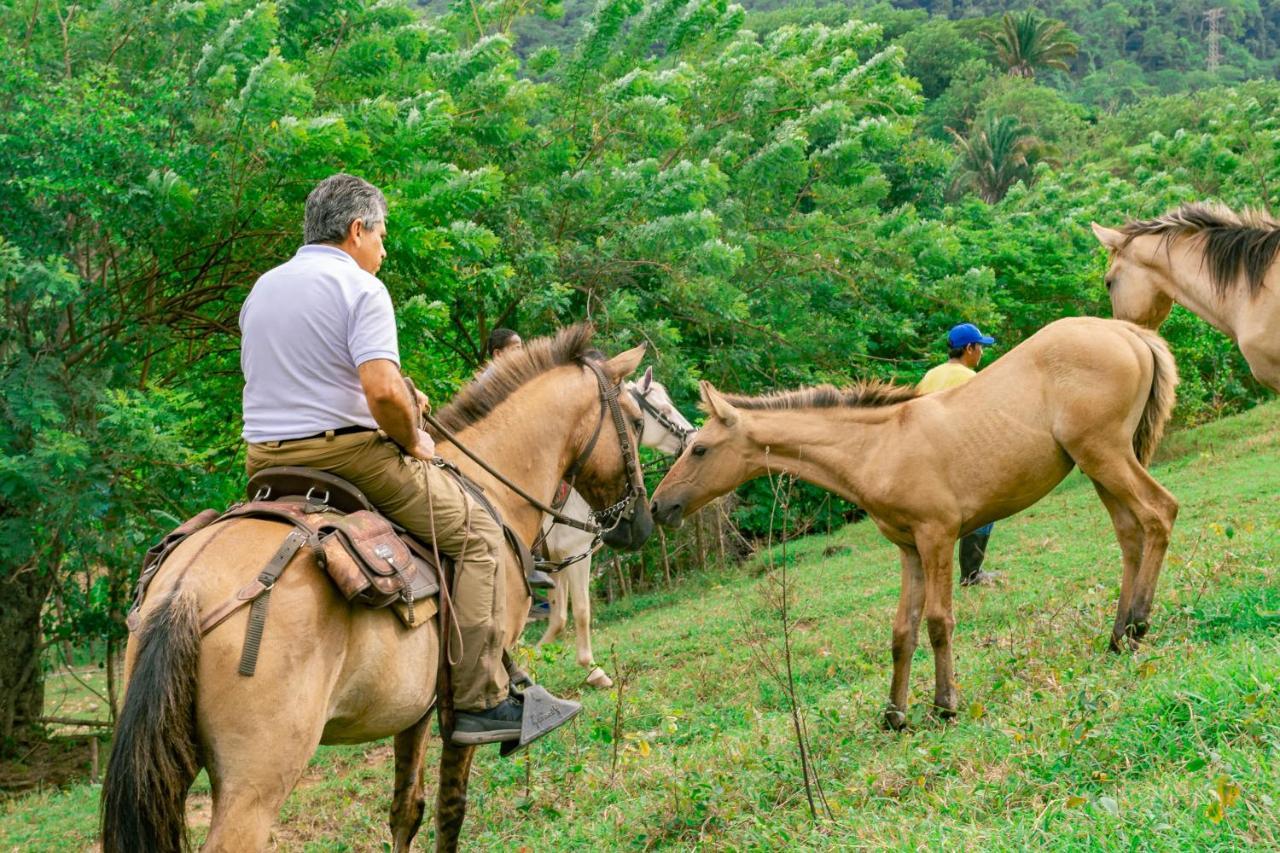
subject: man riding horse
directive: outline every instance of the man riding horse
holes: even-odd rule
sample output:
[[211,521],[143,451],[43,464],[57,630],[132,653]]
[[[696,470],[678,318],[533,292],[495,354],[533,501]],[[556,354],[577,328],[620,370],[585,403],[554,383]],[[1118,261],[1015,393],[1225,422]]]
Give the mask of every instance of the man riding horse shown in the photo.
[[260,276],[241,310],[244,431],[248,474],[274,466],[306,466],[331,472],[355,484],[381,511],[421,540],[430,541],[457,561],[452,603],[462,642],[461,658],[453,667],[455,718],[453,741],[468,745],[520,739],[524,705],[509,694],[509,677],[503,661],[504,596],[500,566],[504,535],[495,519],[440,466],[431,437],[417,426],[424,399],[415,400],[402,376],[393,306],[387,289],[376,276],[385,256],[387,202],[378,188],[352,175],[336,174],[319,183],[305,200],[304,244],[290,260]]

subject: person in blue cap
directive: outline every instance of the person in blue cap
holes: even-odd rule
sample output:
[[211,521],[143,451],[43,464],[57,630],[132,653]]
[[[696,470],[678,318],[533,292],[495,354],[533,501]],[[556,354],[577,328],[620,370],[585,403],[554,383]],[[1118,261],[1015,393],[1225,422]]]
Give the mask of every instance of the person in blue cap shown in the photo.
[[[964,384],[973,378],[984,354],[984,347],[994,345],[995,339],[982,333],[976,326],[970,323],[962,323],[953,327],[948,334],[949,360],[927,372],[916,388],[920,394],[929,394]],[[981,571],[993,525],[988,524],[961,538],[959,548],[962,586],[989,583],[995,578],[992,573]]]
[[996,339],[985,335],[972,323],[962,323],[953,327],[948,333],[949,361],[928,371],[917,386],[919,393],[927,394],[964,384],[976,375],[976,370],[984,354],[984,347],[994,345]]

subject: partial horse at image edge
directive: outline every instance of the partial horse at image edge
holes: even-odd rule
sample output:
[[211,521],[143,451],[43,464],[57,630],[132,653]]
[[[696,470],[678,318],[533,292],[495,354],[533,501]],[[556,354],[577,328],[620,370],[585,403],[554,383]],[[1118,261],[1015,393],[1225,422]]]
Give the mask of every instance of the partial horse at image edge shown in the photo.
[[1280,251],[1280,224],[1261,212],[1248,210],[1238,213],[1218,204],[1187,204],[1154,219],[1133,221],[1114,229],[1092,224],[1094,235],[1109,250],[1109,266],[1105,280],[1114,316],[1156,331],[1168,316],[1174,303],[1179,303],[1231,338],[1238,346],[1257,381],[1280,393],[1280,275],[1275,260]]

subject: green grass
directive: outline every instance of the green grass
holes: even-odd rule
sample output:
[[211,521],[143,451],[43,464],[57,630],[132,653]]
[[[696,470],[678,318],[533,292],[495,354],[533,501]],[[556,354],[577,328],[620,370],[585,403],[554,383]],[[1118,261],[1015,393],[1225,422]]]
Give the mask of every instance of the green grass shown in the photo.
[[[805,803],[784,695],[764,673],[748,640],[762,631],[776,638],[777,616],[767,604],[767,555],[729,573],[688,578],[675,590],[629,601],[599,618],[595,650],[614,675],[628,673],[614,769],[616,692],[583,694],[586,710],[575,723],[513,762],[487,749],[476,762],[466,840],[471,849],[805,848],[1130,849],[1237,849],[1246,845],[1280,847],[1280,454],[1280,403],[1170,438],[1154,473],[1183,503],[1146,643],[1138,654],[1117,656],[1105,652],[1121,572],[1119,551],[1104,511],[1085,479],[1075,473],[1038,506],[996,526],[988,562],[1004,581],[997,587],[957,590],[956,660],[962,703],[958,720],[947,724],[929,715],[933,665],[926,638],[913,663],[911,731],[894,735],[878,728],[889,678],[888,640],[899,576],[894,549],[867,523],[790,544],[788,552],[795,618],[795,675],[818,771],[835,819],[814,824]],[[285,850],[382,850],[392,771],[389,745],[323,748],[281,814],[275,841]],[[80,850],[92,844],[98,789],[86,784],[0,804],[0,849]],[[535,662],[539,679],[562,693],[579,693],[582,674],[573,663],[570,642]],[[200,780],[192,816],[198,838],[208,825],[207,782]],[[429,848],[432,832],[425,826],[419,842]]]

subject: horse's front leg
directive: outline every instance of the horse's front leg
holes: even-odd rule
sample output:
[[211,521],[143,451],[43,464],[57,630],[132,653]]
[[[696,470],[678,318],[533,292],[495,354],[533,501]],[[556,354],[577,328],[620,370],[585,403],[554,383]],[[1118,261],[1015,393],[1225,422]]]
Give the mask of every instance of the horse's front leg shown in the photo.
[[935,707],[943,718],[955,717],[958,705],[952,650],[952,637],[955,623],[952,599],[952,562],[957,536],[952,532],[931,531],[928,535],[916,537],[924,575],[924,608],[935,665]]
[[884,723],[887,728],[898,730],[905,728],[911,662],[917,643],[918,631],[925,595],[925,585],[920,556],[914,548],[900,546],[901,576],[900,599],[894,621],[892,647],[893,669],[889,705],[885,712]]
[[613,686],[613,682],[604,669],[595,662],[591,643],[591,597],[590,592],[591,570],[591,556],[587,557],[567,568],[564,573],[572,603],[577,651],[577,663],[588,670],[586,680],[589,685],[598,689],[606,689]]
[[446,735],[441,756],[436,812],[437,851],[456,851],[466,810],[470,767],[476,751],[476,746],[463,746],[450,743]]
[[395,760],[395,787],[389,822],[393,837],[395,853],[407,853],[419,829],[425,810],[424,761],[426,746],[429,736],[430,710],[418,723],[396,735],[394,740]]
[[560,635],[567,622],[568,605],[563,572],[551,576],[556,585],[547,591],[549,608],[548,619],[548,624],[541,638],[537,641],[536,648],[540,648],[545,645],[556,640]]

